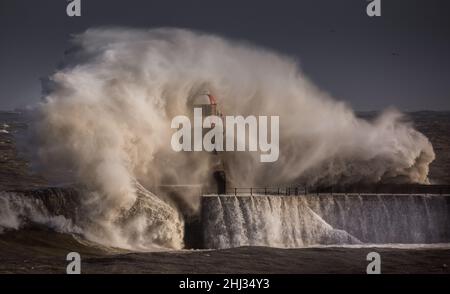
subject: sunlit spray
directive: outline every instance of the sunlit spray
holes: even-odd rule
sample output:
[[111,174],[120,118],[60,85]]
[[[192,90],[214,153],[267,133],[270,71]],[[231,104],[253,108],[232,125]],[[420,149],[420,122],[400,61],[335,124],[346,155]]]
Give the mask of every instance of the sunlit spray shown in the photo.
[[[205,34],[179,29],[157,29],[147,30],[102,28],[90,29],[74,38],[75,48],[67,58],[65,66],[50,77],[52,87],[39,107],[38,140],[40,165],[53,169],[62,168],[70,171],[74,180],[83,184],[87,191],[84,201],[86,223],[83,228],[87,237],[106,244],[151,248],[152,244],[169,248],[181,248],[183,244],[183,221],[180,216],[178,204],[162,196],[144,192],[144,187],[137,189],[136,182],[146,187],[154,187],[168,182],[172,184],[203,183],[210,174],[210,156],[205,152],[175,152],[171,147],[172,119],[178,115],[189,115],[199,93],[208,90],[215,94],[223,112],[230,115],[279,117],[279,146],[277,161],[261,163],[260,152],[223,152],[228,179],[237,186],[244,186],[305,182],[311,185],[322,184],[390,181],[416,183],[427,183],[428,167],[434,156],[432,145],[425,136],[415,130],[398,112],[391,110],[382,114],[372,122],[359,119],[348,106],[335,100],[312,84],[299,68],[297,61],[267,50]],[[186,203],[199,203],[195,196]]]

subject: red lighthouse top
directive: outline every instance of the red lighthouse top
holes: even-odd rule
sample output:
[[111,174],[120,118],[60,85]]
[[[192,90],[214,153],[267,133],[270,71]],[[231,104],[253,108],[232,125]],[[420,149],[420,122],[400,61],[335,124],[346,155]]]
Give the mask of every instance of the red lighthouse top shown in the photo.
[[216,96],[214,96],[211,94],[207,94],[207,95],[209,99],[210,104],[213,105],[217,105],[217,101],[215,97]]

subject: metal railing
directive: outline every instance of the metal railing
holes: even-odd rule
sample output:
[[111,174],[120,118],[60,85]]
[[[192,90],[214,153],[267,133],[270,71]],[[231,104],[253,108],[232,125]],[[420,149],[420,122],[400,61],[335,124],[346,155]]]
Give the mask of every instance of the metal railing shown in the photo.
[[[324,188],[311,187],[307,186],[279,187],[239,187],[229,188],[224,192],[218,194],[223,195],[233,195],[237,196],[242,195],[275,195],[296,196],[318,194],[345,195],[350,194],[371,195],[387,194],[400,195],[450,195],[450,185],[410,185],[384,185],[362,186],[345,187],[339,186],[332,186]],[[217,194],[217,192],[209,193],[206,191],[202,194]]]
[[243,195],[280,195],[291,196],[306,195],[308,192],[306,187],[258,187],[242,188],[234,187],[236,188],[227,189],[224,195],[236,195],[234,196]]

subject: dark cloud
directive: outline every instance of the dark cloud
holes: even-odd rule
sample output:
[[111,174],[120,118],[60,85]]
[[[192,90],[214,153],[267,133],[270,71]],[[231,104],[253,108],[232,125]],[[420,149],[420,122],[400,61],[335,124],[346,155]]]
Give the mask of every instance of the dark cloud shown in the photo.
[[382,18],[369,18],[365,13],[366,0],[266,1],[257,0],[197,1],[162,0],[158,1],[140,0],[82,0],[82,17],[68,18],[65,13],[66,1],[60,0],[27,1],[23,0],[0,0],[0,109],[19,107],[37,102],[40,94],[39,78],[52,73],[67,48],[70,35],[94,26],[120,26],[143,27],[176,26],[216,33],[230,38],[244,40],[293,56],[298,59],[304,71],[314,82],[337,98],[346,101],[359,110],[378,109],[393,105],[403,110],[434,109],[450,109],[450,20],[450,4],[443,0],[382,0]]

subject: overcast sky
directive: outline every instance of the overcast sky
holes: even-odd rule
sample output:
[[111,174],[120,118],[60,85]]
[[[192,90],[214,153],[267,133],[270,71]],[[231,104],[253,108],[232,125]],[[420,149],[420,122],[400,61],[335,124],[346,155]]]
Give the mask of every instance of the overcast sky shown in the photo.
[[70,36],[96,26],[123,26],[149,28],[165,26],[188,28],[214,33],[230,38],[244,40],[297,58],[305,74],[322,89],[327,91],[336,98],[347,102],[358,110],[379,110],[393,105],[404,111],[419,110],[450,110],[450,0],[382,0],[382,17],[369,18],[366,14],[367,0],[294,0],[290,1],[234,0],[120,0],[82,0],[82,16],[70,18],[66,14],[66,0],[0,0],[0,109],[11,109],[37,103],[40,98],[40,78],[52,73],[69,45]]

